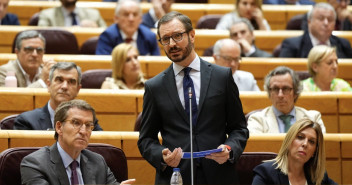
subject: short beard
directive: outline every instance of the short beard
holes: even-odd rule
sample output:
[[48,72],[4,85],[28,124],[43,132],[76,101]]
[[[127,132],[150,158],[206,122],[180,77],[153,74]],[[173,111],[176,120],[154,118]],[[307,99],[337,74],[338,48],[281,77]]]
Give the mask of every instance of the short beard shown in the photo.
[[[181,58],[176,58],[172,59],[170,55],[166,52],[165,52],[168,58],[172,61],[176,63],[180,62],[184,60],[189,56],[191,52],[193,47],[193,42],[192,44],[188,35],[188,43],[187,47],[183,50],[184,52]],[[169,52],[172,49],[177,49],[178,47],[176,46],[172,48],[170,48]]]

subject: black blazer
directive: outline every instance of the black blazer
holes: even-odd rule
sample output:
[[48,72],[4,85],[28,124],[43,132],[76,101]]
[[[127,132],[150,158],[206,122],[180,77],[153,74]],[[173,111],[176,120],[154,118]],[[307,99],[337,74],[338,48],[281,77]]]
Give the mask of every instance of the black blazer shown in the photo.
[[[313,46],[311,41],[309,35],[308,31],[305,31],[303,35],[298,37],[288,38],[283,41],[279,57],[296,58],[307,58],[309,52]],[[348,40],[331,35],[330,40],[331,46],[335,46],[337,50],[337,54],[338,58],[352,58],[352,51],[351,46]]]
[[[253,173],[254,171],[254,176],[253,180],[252,185],[287,185],[289,184],[289,180],[287,175],[283,174],[280,170],[281,169],[274,169],[278,166],[276,164],[274,165],[273,166],[274,162],[272,161],[268,162],[265,162],[261,164],[254,168]],[[338,184],[328,177],[327,173],[325,173],[321,184],[325,185],[332,184]],[[309,184],[314,184],[311,180],[309,173],[305,173],[308,185]]]
[[[15,120],[14,127],[13,129],[16,130],[51,130],[53,129],[49,111],[48,110],[48,102],[44,107],[35,109],[31,111],[24,112],[17,116]],[[96,121],[94,131],[102,131],[102,129],[98,123],[98,121]]]
[[[197,124],[193,128],[194,151],[202,151],[216,148],[221,144],[225,144],[231,146],[234,155],[234,159],[237,160],[245,148],[249,134],[243,112],[238,90],[233,80],[232,73],[230,69],[211,64],[201,59],[200,65],[201,75],[201,86],[199,99]],[[189,119],[182,105],[178,95],[173,68],[171,64],[170,67],[145,83],[145,89],[142,120],[138,147],[143,157],[152,165],[156,168],[156,175],[155,184],[169,184],[172,172],[172,168],[168,166],[165,170],[162,167],[162,149],[169,148],[172,152],[175,148],[180,147],[186,152],[190,152],[189,123]],[[236,184],[238,181],[234,164],[229,162],[220,165],[212,160],[203,158],[198,161],[201,165],[208,184]],[[190,184],[190,160],[181,160],[179,165],[181,172],[184,184]],[[160,130],[163,141],[162,144],[159,143],[158,134]]]

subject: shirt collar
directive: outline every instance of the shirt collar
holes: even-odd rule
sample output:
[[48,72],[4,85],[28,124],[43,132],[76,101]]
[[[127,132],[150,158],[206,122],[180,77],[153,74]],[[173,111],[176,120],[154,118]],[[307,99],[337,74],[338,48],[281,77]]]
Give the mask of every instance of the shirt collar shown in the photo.
[[[309,34],[313,47],[319,45],[321,45],[321,42],[309,32]],[[324,44],[328,46],[330,46],[330,40],[328,39]]]
[[78,166],[80,166],[80,155],[77,155],[79,156],[75,159],[72,159],[70,155],[65,152],[60,145],[58,141],[57,144],[57,145],[59,153],[62,159],[63,163],[65,167],[65,169],[71,164],[73,160],[76,160],[78,162]]
[[[196,56],[192,62],[190,63],[188,67],[189,67],[197,71],[200,71],[200,60],[197,54],[196,55]],[[174,75],[176,76],[182,71],[184,67],[174,62],[173,61],[173,65]]]
[[[132,36],[133,41],[136,41],[138,36],[138,31],[136,31]],[[128,37],[127,36],[121,29],[120,32],[123,40],[124,40]]]

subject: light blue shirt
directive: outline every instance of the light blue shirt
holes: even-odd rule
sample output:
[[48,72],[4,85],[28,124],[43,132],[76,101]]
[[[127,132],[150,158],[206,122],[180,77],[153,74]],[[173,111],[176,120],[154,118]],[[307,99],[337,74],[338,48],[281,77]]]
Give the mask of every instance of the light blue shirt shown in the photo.
[[[201,79],[200,72],[200,60],[197,54],[195,58],[188,67],[192,68],[192,69],[189,73],[194,85],[196,99],[197,105],[199,105],[200,89],[200,77]],[[183,84],[184,72],[182,71],[184,67],[175,63],[173,63],[173,68],[175,77],[176,85],[179,97],[184,108],[185,108],[184,93],[183,88]]]
[[[57,144],[58,150],[62,160],[67,173],[68,179],[71,185],[71,170],[70,165],[74,159],[71,158],[62,148],[59,143],[58,141]],[[78,167],[76,168],[78,179],[79,184],[84,184],[83,178],[82,175],[80,168],[80,156],[82,155],[77,155],[79,156],[75,159],[78,163]]]
[[[285,125],[281,119],[279,117],[280,115],[284,115],[283,113],[278,110],[273,106],[272,105],[273,111],[274,113],[277,121],[280,133],[285,133]],[[293,116],[290,122],[291,126],[296,122],[296,116],[295,109],[294,107],[288,115],[292,115]]]

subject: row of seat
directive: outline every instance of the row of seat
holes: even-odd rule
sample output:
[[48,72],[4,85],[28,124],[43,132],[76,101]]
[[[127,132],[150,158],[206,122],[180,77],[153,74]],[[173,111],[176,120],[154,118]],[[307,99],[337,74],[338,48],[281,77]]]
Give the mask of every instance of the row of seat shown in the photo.
[[[13,43],[16,36],[20,31],[31,29],[63,29],[68,31],[74,34],[77,40],[79,48],[90,38],[99,36],[104,30],[103,28],[91,28],[89,29],[78,27],[53,28],[45,27],[40,28],[31,26],[2,26],[0,30],[0,36],[1,34],[3,39],[0,40],[0,53],[12,53]],[[285,30],[267,31],[258,30],[254,31],[255,39],[256,46],[261,49],[266,51],[271,52],[286,38],[298,36],[302,35],[304,31]],[[214,45],[217,40],[225,38],[229,38],[229,31],[223,30],[208,30],[196,29],[196,34],[195,49],[197,53],[201,56],[206,49]],[[333,34],[339,37],[345,38],[351,42],[352,42],[352,31],[334,31]],[[62,42],[70,42],[70,39],[64,37],[60,37]],[[164,55],[163,48],[160,44],[159,46],[162,54]],[[59,51],[62,49],[57,47],[56,50]],[[155,29],[152,30],[156,33]]]
[[[259,88],[263,90],[264,77],[272,70],[277,66],[284,65],[289,67],[296,71],[307,71],[307,58],[248,58],[246,57],[242,59],[239,69],[242,70],[251,72],[254,76],[257,81]],[[56,61],[68,61],[73,62],[80,66],[83,72],[88,70],[99,69],[111,69],[111,56],[105,55],[90,55],[92,56],[84,55],[52,55],[46,54],[43,59],[52,59]],[[144,74],[147,79],[151,78],[158,74],[167,68],[171,63],[167,57],[163,56],[139,56],[139,60],[141,64],[141,68]],[[352,85],[352,73],[349,71],[352,71],[352,59],[339,59],[339,70],[338,77],[343,79],[347,81]],[[6,54],[0,53],[0,66],[6,63],[10,60],[16,59],[16,54]],[[214,59],[211,57],[201,57],[209,62],[214,63]],[[88,83],[86,87],[92,87]],[[99,78],[100,80],[105,78]],[[92,81],[93,84],[96,81]],[[104,73],[104,70],[101,72]],[[104,74],[107,75],[108,73]]]
[[[93,106],[96,110],[99,123],[105,131],[133,131],[135,126],[135,122],[138,115],[143,110],[143,90],[128,90],[120,91],[96,89],[81,89],[77,98],[85,100]],[[352,126],[349,121],[352,120],[352,93],[344,93],[323,92],[319,93],[302,93],[296,104],[309,110],[317,110],[321,112],[324,123],[328,133],[352,133]],[[49,94],[46,89],[9,88],[0,88],[0,119],[13,114],[17,114],[37,108],[43,107],[49,99]],[[261,109],[272,104],[267,96],[267,92],[244,92],[240,94],[244,113],[246,114],[254,110]]]
[[[128,168],[128,177],[137,179],[139,184],[154,184],[155,169],[142,158],[138,149],[137,144],[139,133],[137,132],[93,132],[90,141],[92,143],[106,143],[122,149],[126,155]],[[325,134],[324,138],[326,146],[326,154],[327,160],[326,167],[330,177],[340,184],[352,184],[352,176],[349,175],[352,169],[352,134]],[[10,131],[0,130],[0,152],[8,148],[19,147],[39,147],[53,144],[55,141],[53,137],[54,133],[53,131]],[[273,152],[277,153],[279,151],[282,141],[284,138],[284,134],[269,134],[265,135],[251,135],[246,145],[245,152]],[[250,162],[245,161],[245,165]]]

